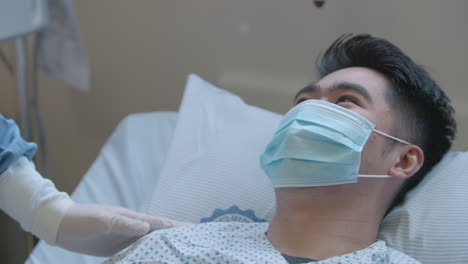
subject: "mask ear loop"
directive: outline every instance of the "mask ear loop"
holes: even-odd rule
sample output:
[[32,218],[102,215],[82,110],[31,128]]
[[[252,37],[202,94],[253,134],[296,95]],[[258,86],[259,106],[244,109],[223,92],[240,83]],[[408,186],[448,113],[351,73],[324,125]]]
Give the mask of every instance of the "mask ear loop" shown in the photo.
[[377,175],[363,174],[359,174],[358,177],[361,178],[391,178],[391,176],[387,175]]
[[[411,145],[412,144],[408,142],[398,138],[392,136],[378,130],[374,129],[373,132],[377,132],[376,133],[394,140],[401,143],[409,145]],[[392,176],[386,175],[358,175],[359,178],[389,178]]]
[[394,140],[407,145],[412,145],[412,144],[408,142],[398,138],[392,136],[378,130],[374,129],[373,132],[375,132],[379,134]]

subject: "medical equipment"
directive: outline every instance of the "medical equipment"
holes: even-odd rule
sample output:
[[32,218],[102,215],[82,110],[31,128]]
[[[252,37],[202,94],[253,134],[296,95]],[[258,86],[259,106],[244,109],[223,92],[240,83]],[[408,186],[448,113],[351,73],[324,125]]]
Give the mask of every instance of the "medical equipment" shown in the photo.
[[260,158],[260,165],[267,175],[275,188],[282,187],[307,187],[326,186],[351,183],[357,183],[358,177],[375,178],[388,178],[388,175],[359,175],[361,160],[361,153],[371,133],[376,132],[381,135],[406,144],[410,143],[376,130],[374,124],[359,114],[336,104],[320,100],[306,100],[295,106],[286,113],[273,137]]
[[[28,60],[26,42],[26,35],[43,29],[49,21],[48,5],[46,0],[7,0],[2,2],[2,7],[0,10],[0,42],[14,39],[16,51],[16,75],[20,116],[21,136],[27,140],[31,140],[31,117],[30,119],[31,108],[29,101],[30,96],[28,86],[29,75],[28,66]],[[45,175],[47,175],[47,164],[48,158],[47,151],[46,134],[38,104],[36,71],[34,71],[32,84],[34,89],[32,96],[32,104],[39,129],[39,142],[42,148],[43,164]],[[8,65],[6,57],[2,60]],[[36,61],[34,57],[34,65]]]
[[26,140],[30,139],[30,122],[28,102],[27,82],[28,78],[27,65],[27,56],[25,35],[39,30],[45,26],[48,21],[48,15],[47,2],[44,0],[4,0],[0,9],[0,42],[15,38],[16,56],[16,70],[21,120],[20,124],[22,135]]
[[37,67],[42,71],[53,77],[62,81],[82,91],[89,91],[91,86],[90,79],[91,74],[87,54],[81,38],[78,23],[71,0],[48,0],[49,7],[50,23],[37,34],[35,49],[35,54],[37,57]]
[[43,0],[2,0],[0,11],[0,41],[8,40],[13,38],[22,37],[27,34],[37,31],[46,25],[48,18],[47,2]]
[[325,0],[315,0],[313,1],[315,6],[318,8],[322,8],[325,3]]
[[[190,75],[179,113],[167,112],[133,114],[123,120],[103,147],[100,154],[84,177],[72,196],[78,202],[114,204],[156,215],[184,221],[263,221],[271,218],[274,208],[274,194],[271,184],[258,165],[258,157],[264,150],[281,119],[281,115],[246,104],[237,96],[215,87],[197,76]],[[421,184],[407,195],[407,201],[393,210],[383,219],[379,237],[392,247],[407,254],[424,263],[468,263],[468,227],[465,222],[468,217],[468,153],[448,153],[443,160],[429,173]],[[104,259],[75,254],[40,242],[26,263],[98,263]],[[257,125],[263,120],[262,127]]]
[[[6,0],[1,2],[0,17],[0,42],[8,40],[14,40],[16,49],[16,70],[20,115],[20,125],[23,138],[31,140],[32,119],[29,113],[33,113],[38,133],[37,138],[40,148],[43,174],[48,177],[48,154],[47,133],[39,106],[38,75],[38,69],[75,87],[85,90],[90,90],[90,71],[87,56],[80,37],[79,29],[72,5],[70,0]],[[26,46],[26,35],[34,32],[34,45],[32,51],[32,75],[29,74],[28,59]],[[13,68],[4,54],[0,49],[0,58],[11,72]],[[28,76],[32,76],[32,80],[28,81]]]

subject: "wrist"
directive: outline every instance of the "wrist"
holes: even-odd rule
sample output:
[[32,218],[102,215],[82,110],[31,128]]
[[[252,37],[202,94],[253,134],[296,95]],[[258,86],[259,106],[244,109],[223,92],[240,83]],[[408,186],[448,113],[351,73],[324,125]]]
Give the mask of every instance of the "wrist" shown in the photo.
[[41,239],[45,240],[51,244],[56,244],[57,231],[66,212],[73,203],[68,194],[58,191],[50,180],[43,178],[35,169],[34,163],[29,161],[26,157],[21,157],[12,164],[0,177],[0,208],[6,212],[11,217],[20,223],[21,227],[26,231],[30,231]]

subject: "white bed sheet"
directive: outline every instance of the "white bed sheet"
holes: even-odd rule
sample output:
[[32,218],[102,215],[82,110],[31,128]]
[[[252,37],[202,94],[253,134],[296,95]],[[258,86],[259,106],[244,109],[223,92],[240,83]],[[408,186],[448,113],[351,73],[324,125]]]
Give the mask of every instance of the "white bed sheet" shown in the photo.
[[[197,222],[240,219],[254,221],[269,220],[269,204],[274,209],[274,202],[267,190],[272,186],[267,182],[255,185],[267,191],[249,190],[252,178],[261,178],[257,163],[251,163],[262,152],[259,142],[268,139],[278,121],[276,114],[247,105],[239,97],[215,87],[194,75],[190,75],[179,113],[151,113],[131,115],[122,121],[73,195],[77,201],[118,205],[178,220]],[[407,202],[393,210],[383,221],[380,235],[393,247],[425,263],[467,263],[467,200],[466,191],[468,187],[467,166],[468,152],[448,154],[444,159],[419,186],[409,193]],[[26,263],[98,263],[103,259],[77,255],[40,243]],[[226,195],[216,196],[217,189],[213,192],[213,179],[223,187],[227,186],[231,196]],[[200,197],[210,198],[194,204],[190,201],[194,186]],[[168,177],[177,177],[182,184],[175,186],[167,184]],[[248,140],[239,140],[247,132],[258,132],[259,119],[265,132],[248,133]],[[200,154],[200,163],[189,157],[194,151]],[[234,205],[228,208],[220,202],[223,197]],[[188,154],[190,164],[180,162]],[[181,167],[186,169],[188,174],[177,172]],[[203,209],[207,211],[199,215],[193,213]],[[195,175],[204,175],[201,182]],[[229,146],[228,142],[235,142],[236,146]],[[175,193],[178,199],[170,199]],[[243,149],[252,151],[244,154]],[[238,175],[250,176],[245,179]],[[184,143],[178,148],[176,143]],[[265,125],[273,126],[266,130]],[[251,201],[246,205],[241,203]],[[193,182],[188,181],[192,176]]]
[[[121,122],[107,141],[101,151],[98,157],[83,178],[81,182],[72,194],[73,199],[78,202],[89,203],[96,203],[122,206],[137,211],[143,212],[148,205],[162,165],[169,147],[177,120],[177,112],[153,112],[129,115]],[[51,264],[57,263],[82,264],[101,263],[105,258],[82,255],[70,252],[57,247],[51,246],[41,240],[25,263],[32,264],[46,263]],[[154,172],[154,175],[149,175],[148,172]]]

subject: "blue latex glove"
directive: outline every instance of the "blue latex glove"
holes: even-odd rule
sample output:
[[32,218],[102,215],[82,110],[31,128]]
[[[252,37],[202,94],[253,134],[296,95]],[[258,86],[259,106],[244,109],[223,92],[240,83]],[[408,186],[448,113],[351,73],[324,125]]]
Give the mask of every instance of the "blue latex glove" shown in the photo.
[[27,142],[21,137],[20,132],[18,127],[14,121],[10,119],[6,119],[3,115],[0,114],[0,174],[4,172],[12,163],[22,156],[26,156],[30,161],[37,151],[37,146],[35,143]]

